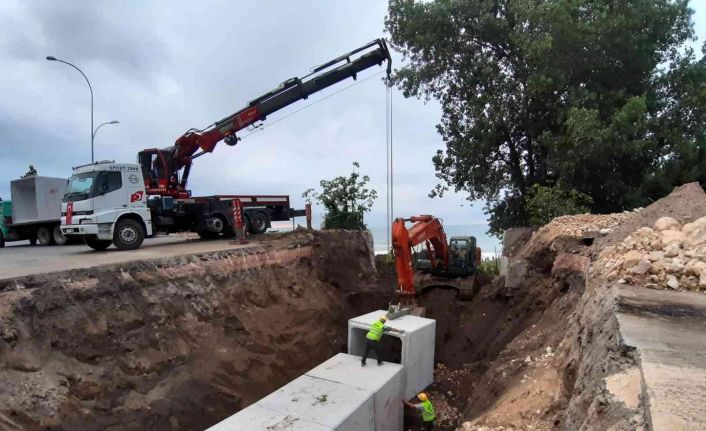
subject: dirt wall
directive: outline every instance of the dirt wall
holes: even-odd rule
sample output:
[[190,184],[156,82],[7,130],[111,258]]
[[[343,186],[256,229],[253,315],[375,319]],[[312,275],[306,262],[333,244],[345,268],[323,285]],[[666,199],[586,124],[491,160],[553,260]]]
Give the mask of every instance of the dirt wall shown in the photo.
[[[658,218],[670,215],[680,223],[690,222],[706,215],[706,193],[695,183],[678,187],[668,196],[643,209],[618,214],[564,216],[537,230],[527,242],[517,248],[514,258],[521,259],[526,267],[519,284],[511,289],[500,278],[466,306],[452,302],[447,308],[428,306],[440,320],[449,320],[449,324],[437,323],[440,329],[446,328],[449,344],[437,345],[441,362],[437,367],[432,396],[442,407],[443,429],[458,429],[464,431],[526,430],[592,430],[596,429],[639,430],[649,428],[644,402],[640,395],[640,374],[635,353],[621,338],[615,313],[619,305],[603,258],[606,248],[620,243],[639,228],[653,225]],[[438,300],[436,292],[425,300],[433,302]]]
[[89,269],[11,280],[0,285],[0,411],[0,429],[202,430],[263,396],[342,349],[345,344],[347,318],[387,304],[384,293],[376,289],[370,237],[361,232],[318,232],[281,235],[266,243],[231,251]]

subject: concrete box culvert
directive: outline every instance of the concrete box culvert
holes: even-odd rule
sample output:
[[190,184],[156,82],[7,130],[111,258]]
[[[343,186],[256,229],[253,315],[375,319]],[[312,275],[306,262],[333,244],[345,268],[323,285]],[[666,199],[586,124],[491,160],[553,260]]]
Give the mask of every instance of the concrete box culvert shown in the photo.
[[209,429],[209,431],[242,431],[275,429],[280,430],[333,430],[340,431],[401,430],[403,425],[403,412],[401,402],[401,389],[403,385],[403,367],[398,364],[385,363],[381,366],[360,367],[360,357],[341,353],[328,360],[274,392]]
[[399,431],[403,429],[403,409],[401,401],[411,399],[433,381],[435,331],[436,321],[415,316],[405,316],[387,322],[387,326],[404,330],[403,334],[388,332],[382,339],[382,343],[390,342],[390,336],[399,338],[400,348],[400,364],[385,362],[379,367],[372,358],[366,367],[361,366],[361,356],[364,350],[366,333],[371,324],[386,312],[379,310],[348,320],[348,353],[339,353],[281,388],[214,426],[208,431],[280,430]]
[[[406,399],[410,399],[433,382],[433,375],[435,348],[436,320],[407,315],[387,322],[386,326],[406,331],[401,334],[394,332],[386,332],[381,341],[385,343],[385,337],[398,337],[401,341],[401,364],[404,368],[406,377],[402,393]],[[348,353],[357,356],[363,356],[365,345],[365,336],[370,325],[387,312],[383,310],[379,310],[348,320]]]

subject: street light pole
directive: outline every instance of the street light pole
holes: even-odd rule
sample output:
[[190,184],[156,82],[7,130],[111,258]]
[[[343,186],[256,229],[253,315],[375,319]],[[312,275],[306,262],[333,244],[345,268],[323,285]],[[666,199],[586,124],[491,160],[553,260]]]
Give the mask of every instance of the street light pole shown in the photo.
[[119,124],[119,121],[115,120],[116,121],[105,122],[96,127],[92,135],[92,141],[94,141],[96,135],[98,130],[103,126],[106,125]]
[[93,127],[94,115],[94,100],[92,88],[90,82],[84,72],[76,66],[66,61],[58,59],[52,56],[47,56],[46,59],[50,61],[57,61],[63,63],[72,67],[79,71],[86,81],[89,87],[90,92],[91,96],[91,154],[91,163],[95,162],[94,161],[94,135],[95,135]]

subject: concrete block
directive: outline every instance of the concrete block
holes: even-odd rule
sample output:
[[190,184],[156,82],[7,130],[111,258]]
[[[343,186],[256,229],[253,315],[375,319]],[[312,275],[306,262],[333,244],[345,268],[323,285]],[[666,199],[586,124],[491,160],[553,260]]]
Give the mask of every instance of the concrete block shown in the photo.
[[302,418],[288,415],[268,409],[257,404],[253,404],[245,409],[209,428],[207,431],[243,431],[266,430],[307,431],[331,431],[333,428],[312,422]]
[[528,262],[524,259],[511,259],[509,262],[507,273],[505,280],[505,287],[512,289],[518,288],[522,286],[525,280],[527,274],[528,266]]
[[502,276],[506,277],[508,272],[509,260],[509,258],[505,256],[500,256],[500,258],[499,275]]
[[373,395],[371,391],[319,378],[303,375],[283,387],[257,402],[259,406],[291,416],[309,420],[338,431],[368,431],[374,428],[373,420],[374,414]]
[[11,190],[13,223],[17,224],[41,221],[51,221],[60,219],[61,215],[61,203],[67,187],[67,179],[63,178],[58,178],[38,176],[30,177],[11,181]]
[[[407,315],[387,322],[386,326],[404,330],[403,334],[392,332],[386,332],[381,342],[385,342],[385,337],[398,337],[401,342],[401,364],[404,368],[405,380],[403,387],[403,397],[410,398],[431,384],[433,380],[435,335],[436,323],[433,319],[429,319],[416,316]],[[379,310],[348,320],[348,353],[360,357],[364,352],[366,334],[371,324],[381,316],[385,314],[385,310]]]
[[403,334],[388,332],[383,341],[391,335],[399,339],[400,353],[400,363],[384,362],[380,367],[373,360],[365,367],[361,367],[360,360],[365,344],[365,336],[372,322],[384,315],[386,311],[377,311],[349,320],[349,353],[338,354],[274,392],[209,429],[213,431],[239,430],[304,430],[319,431],[326,430],[349,431],[403,431],[403,411],[400,400],[411,398],[432,383],[434,363],[434,350],[436,322],[431,319],[408,315],[389,321],[388,326],[404,330]]
[[374,361],[366,367],[360,367],[360,357],[344,353],[340,353],[308,372],[308,376],[337,382],[369,391],[374,394],[374,418],[375,430],[383,431],[392,430],[401,430],[403,426],[403,410],[400,402],[403,398],[404,369],[401,364],[385,363],[381,366],[374,365]]
[[520,247],[530,239],[535,229],[533,228],[512,228],[506,230],[503,234],[502,243],[503,247],[502,256],[512,257],[516,254]]
[[274,392],[209,429],[209,431],[254,430],[280,429],[285,430],[302,430],[369,431],[374,429],[374,393],[369,390],[337,382],[306,375],[301,376]]

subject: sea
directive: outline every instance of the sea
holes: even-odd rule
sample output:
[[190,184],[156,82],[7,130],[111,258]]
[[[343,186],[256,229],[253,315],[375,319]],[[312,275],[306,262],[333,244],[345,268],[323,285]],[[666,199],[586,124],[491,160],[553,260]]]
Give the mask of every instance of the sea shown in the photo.
[[[480,247],[484,258],[490,258],[499,256],[502,250],[502,246],[501,242],[497,237],[487,235],[488,225],[472,225],[444,225],[444,230],[448,238],[455,236],[473,236],[476,238],[477,246]],[[375,252],[377,254],[384,254],[389,244],[386,226],[368,226],[373,236]]]
[[[474,236],[477,242],[477,246],[480,247],[483,254],[483,258],[491,258],[499,256],[502,251],[501,241],[497,238],[487,234],[488,226],[477,224],[469,224],[467,225],[444,225],[444,229],[448,239],[453,236]],[[386,226],[367,226],[372,233],[374,244],[374,249],[376,254],[385,254],[387,249],[390,244],[388,240],[388,231]],[[274,222],[271,231],[277,231],[282,232],[292,230],[292,224],[289,222]]]

